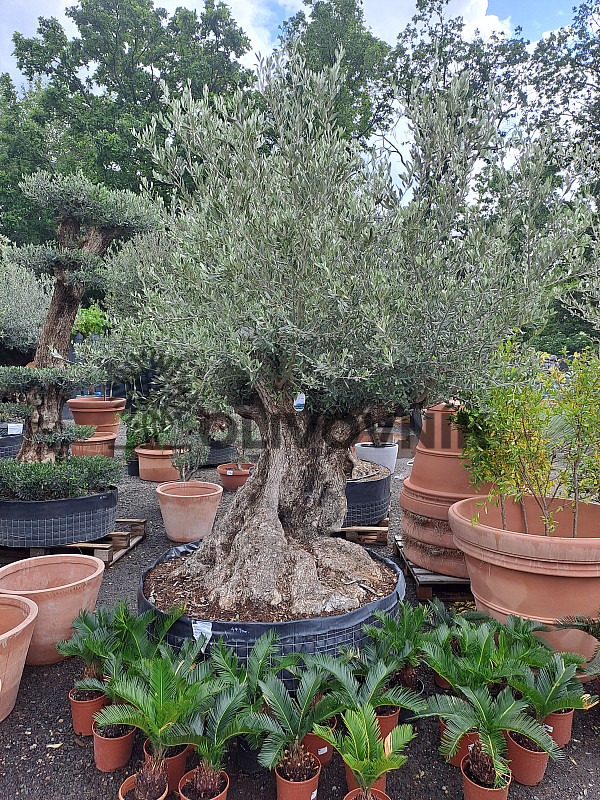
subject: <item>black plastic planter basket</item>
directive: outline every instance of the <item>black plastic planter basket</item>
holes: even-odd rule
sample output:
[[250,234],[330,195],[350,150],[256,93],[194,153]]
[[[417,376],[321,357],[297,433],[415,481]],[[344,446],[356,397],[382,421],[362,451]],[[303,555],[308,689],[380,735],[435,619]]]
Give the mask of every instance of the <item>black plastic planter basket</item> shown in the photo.
[[107,492],[76,498],[46,501],[26,501],[0,500],[0,545],[11,547],[52,547],[84,541],[91,541],[104,537],[113,530],[117,509],[118,492],[116,488]]
[[391,487],[391,474],[379,478],[368,480],[351,480],[347,481],[345,490],[347,503],[347,515],[342,527],[373,525],[388,516]]
[[17,456],[21,448],[23,440],[23,434],[15,434],[17,435],[0,436],[0,457],[5,459],[14,458]]
[[206,460],[203,466],[218,466],[223,464],[235,462],[237,459],[237,454],[235,449],[231,446],[217,446],[212,443]]
[[[405,592],[404,576],[396,563],[369,550],[371,557],[393,569],[397,576],[397,583],[393,592],[366,605],[341,615],[276,623],[223,622],[194,619],[186,616],[179,618],[169,631],[167,638],[172,645],[179,647],[184,639],[204,635],[212,641],[222,640],[236,652],[237,656],[245,662],[256,640],[264,633],[271,630],[278,634],[281,652],[327,653],[336,656],[340,647],[360,647],[366,638],[362,628],[364,624],[376,624],[375,610],[396,615],[399,602],[403,599]],[[170,548],[141,577],[138,589],[137,602],[138,614],[150,609],[162,615],[144,595],[143,584],[147,573],[156,565],[193,552],[199,546],[197,542]]]

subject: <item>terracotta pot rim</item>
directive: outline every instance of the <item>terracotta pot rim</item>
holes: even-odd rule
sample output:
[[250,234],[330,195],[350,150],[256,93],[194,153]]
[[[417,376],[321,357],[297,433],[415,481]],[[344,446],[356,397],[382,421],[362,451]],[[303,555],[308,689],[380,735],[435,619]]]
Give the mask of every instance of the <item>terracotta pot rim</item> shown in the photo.
[[0,611],[3,603],[12,607],[19,607],[22,609],[27,609],[27,613],[23,620],[15,626],[0,634],[0,642],[8,639],[20,633],[33,622],[36,620],[39,610],[37,604],[32,600],[22,595],[6,593],[0,590]]
[[175,491],[169,491],[179,488],[208,489],[211,491],[205,492],[198,491],[198,494],[187,494],[183,496],[186,498],[200,498],[211,497],[223,493],[223,487],[217,484],[204,481],[193,480],[189,481],[169,481],[161,483],[155,490],[160,495],[164,495],[170,497],[176,497],[180,495]]
[[120,741],[134,735],[137,730],[135,726],[128,726],[132,728],[128,733],[123,735],[119,737],[105,737],[100,735],[96,730],[97,723],[94,719],[92,722],[92,729],[93,735],[100,739],[107,741]]
[[[129,776],[123,781],[118,790],[119,798],[123,797],[130,790],[135,788],[135,781],[137,776],[137,772],[136,774]],[[164,791],[156,800],[163,800],[167,797],[168,791],[168,783]],[[125,791],[122,790],[126,787]]]
[[140,455],[150,458],[171,456],[173,452],[173,448],[169,447],[152,446],[148,443],[135,447],[135,452]]
[[318,768],[316,773],[312,776],[304,781],[290,781],[282,776],[279,771],[279,764],[275,766],[274,770],[278,778],[282,781],[288,784],[300,786],[314,780],[319,777],[322,770],[321,764],[317,757],[310,753],[309,754],[312,759],[314,764],[316,764]]
[[104,398],[99,396],[84,395],[66,400],[69,408],[75,407],[82,404],[89,407],[95,403],[99,404],[100,408],[114,410],[112,409],[120,407],[124,409],[126,404],[126,398]]
[[[183,775],[179,782],[178,789],[180,795],[183,799],[185,796],[182,791],[186,783],[190,781],[190,777],[195,770],[195,769],[190,770]],[[228,774],[225,770],[221,770],[221,775],[225,777],[226,783],[225,788],[217,795],[214,797],[218,797],[229,789],[229,778]]]
[[73,441],[72,444],[79,444],[77,445],[85,444],[105,442],[116,441],[117,434],[103,431],[97,431],[92,436],[87,439]]
[[534,757],[538,757],[540,758],[545,757],[549,757],[548,752],[544,750],[540,751],[531,750],[530,748],[525,747],[517,742],[514,738],[512,731],[506,731],[506,734],[510,739],[513,745],[521,750],[530,754]]
[[239,470],[236,466],[236,463],[232,462],[216,466],[216,470],[218,474],[225,474],[228,470],[233,472],[233,475],[241,476],[242,475],[248,475],[255,464],[250,462],[241,462],[242,466]]
[[507,783],[502,787],[488,787],[482,786],[471,780],[465,772],[465,766],[467,761],[470,761],[470,755],[465,755],[461,762],[460,768],[463,776],[468,782],[477,787],[483,790],[490,791],[506,791],[509,787],[512,780],[512,773],[509,772]]
[[[86,563],[90,566],[94,566],[94,571],[84,577],[72,582],[42,589],[33,589],[23,588],[19,590],[10,590],[2,588],[1,583],[4,568],[0,569],[0,595],[19,596],[28,595],[43,595],[51,592],[62,591],[95,579],[104,572],[105,566],[104,562],[95,557],[81,554],[55,554],[34,557],[22,560],[6,566],[11,567],[17,565],[36,567],[44,563],[65,563]],[[5,574],[13,574],[21,569],[7,570]]]
[[96,702],[102,697],[106,697],[106,695],[98,689],[86,690],[84,691],[95,691],[99,693],[100,697],[91,698],[87,700],[77,700],[71,696],[74,691],[80,691],[76,687],[72,687],[69,691],[68,696],[71,702],[78,703],[89,703]]
[[[372,788],[370,791],[375,794],[373,795],[380,800],[391,800],[390,796],[385,792],[378,789]],[[354,789],[350,791],[344,796],[343,800],[353,800],[357,797],[361,790],[360,787],[358,789]]]

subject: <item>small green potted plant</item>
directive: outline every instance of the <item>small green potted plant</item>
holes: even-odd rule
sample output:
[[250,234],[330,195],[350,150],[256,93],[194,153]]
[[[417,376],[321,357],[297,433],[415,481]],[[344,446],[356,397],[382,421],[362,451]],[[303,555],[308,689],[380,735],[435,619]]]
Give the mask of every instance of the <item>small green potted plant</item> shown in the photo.
[[315,724],[322,723],[331,718],[344,706],[331,694],[322,695],[324,676],[321,670],[311,667],[302,673],[296,693],[289,692],[282,680],[270,674],[259,682],[267,709],[263,713],[250,712],[243,721],[250,731],[265,737],[258,758],[261,765],[275,770],[278,798],[309,800],[316,795],[321,766],[317,758],[308,751],[302,743],[307,733],[311,732]]
[[355,709],[348,709],[341,714],[345,732],[338,733],[320,725],[315,725],[314,732],[330,743],[343,759],[347,769],[351,772],[358,787],[349,791],[343,800],[391,800],[385,792],[385,774],[401,767],[406,761],[406,756],[402,752],[408,743],[415,735],[411,725],[403,725],[393,728],[383,742],[380,736],[379,728],[373,707],[368,704]]

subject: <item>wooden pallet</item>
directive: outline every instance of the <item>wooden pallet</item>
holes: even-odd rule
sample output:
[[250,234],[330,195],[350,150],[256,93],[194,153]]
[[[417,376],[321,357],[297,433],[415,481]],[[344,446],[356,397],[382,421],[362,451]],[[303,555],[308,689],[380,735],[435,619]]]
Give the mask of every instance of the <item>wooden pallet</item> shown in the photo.
[[430,600],[434,595],[440,599],[453,601],[460,600],[473,600],[470,588],[470,579],[444,575],[427,570],[415,564],[405,557],[402,546],[402,536],[397,536],[394,542],[393,549],[394,554],[401,559],[404,576],[410,574],[415,581],[417,592],[417,599],[422,600]]
[[389,518],[385,518],[373,526],[354,526],[342,528],[339,533],[349,541],[356,542],[365,545],[387,545],[388,541],[389,522]]
[[117,519],[115,523],[128,525],[128,530],[122,531],[115,531],[100,539],[94,541],[73,543],[52,548],[48,547],[10,548],[4,547],[0,548],[0,563],[5,564],[26,558],[61,552],[85,552],[102,560],[107,566],[111,566],[129,552],[146,537],[146,519]]

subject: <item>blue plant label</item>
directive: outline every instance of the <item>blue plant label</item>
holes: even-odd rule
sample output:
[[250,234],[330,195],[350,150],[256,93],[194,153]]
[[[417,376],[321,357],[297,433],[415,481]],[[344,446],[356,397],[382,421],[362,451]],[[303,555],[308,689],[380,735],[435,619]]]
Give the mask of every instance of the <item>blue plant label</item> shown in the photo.
[[294,401],[294,407],[295,411],[299,412],[303,410],[305,406],[306,397],[304,393],[299,393],[296,397]]

